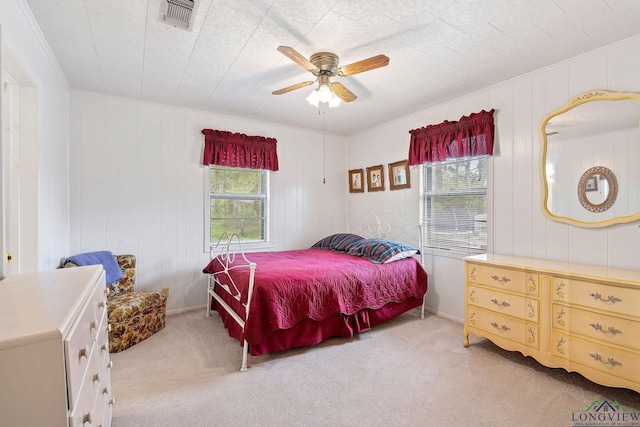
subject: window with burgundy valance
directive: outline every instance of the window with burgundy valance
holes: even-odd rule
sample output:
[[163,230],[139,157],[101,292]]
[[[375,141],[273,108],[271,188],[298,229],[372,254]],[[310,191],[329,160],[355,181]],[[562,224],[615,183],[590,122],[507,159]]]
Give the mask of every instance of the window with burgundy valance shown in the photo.
[[225,131],[208,129],[203,129],[202,132],[205,136],[205,140],[203,158],[203,165],[213,165],[274,171],[278,171],[277,142],[275,138],[271,138],[260,136],[253,136]]
[[487,164],[489,156],[493,154],[494,142],[494,109],[462,117],[459,121],[449,122],[428,126],[410,131],[411,137],[408,159],[409,165],[421,165],[421,177],[423,182],[421,200],[421,214],[423,221],[423,241],[426,247],[450,252],[458,252],[465,255],[483,253],[487,251]]
[[206,191],[209,207],[205,227],[208,237],[206,241],[208,245],[216,242],[224,232],[230,235],[236,234],[242,242],[257,243],[266,243],[269,235],[269,190],[270,182],[269,171],[278,171],[277,143],[275,139],[259,136],[251,136],[219,130],[205,129],[201,131],[205,137],[203,163],[209,167],[208,182]]
[[408,159],[409,166],[432,162],[443,161],[449,159],[493,154],[494,134],[494,108],[487,112],[485,110],[462,117],[459,121],[445,121],[441,124],[431,125],[410,131],[411,138]]

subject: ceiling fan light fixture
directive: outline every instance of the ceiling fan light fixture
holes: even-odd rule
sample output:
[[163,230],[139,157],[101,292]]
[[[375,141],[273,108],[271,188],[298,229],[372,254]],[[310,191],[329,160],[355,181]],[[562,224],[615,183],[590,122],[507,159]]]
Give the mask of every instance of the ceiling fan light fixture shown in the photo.
[[311,105],[315,107],[318,107],[319,103],[319,97],[318,90],[316,89],[314,89],[311,93],[306,99],[307,102]]
[[333,108],[340,105],[341,100],[327,83],[321,82],[318,88],[313,90],[309,96],[306,99],[309,104],[317,108],[320,103],[328,104],[329,108]]
[[341,100],[333,91],[331,97],[331,98],[328,103],[330,108],[338,107],[340,105],[341,101]]
[[333,93],[331,89],[328,85],[324,84],[320,84],[320,85],[317,91],[319,101],[323,103],[329,103],[332,97]]

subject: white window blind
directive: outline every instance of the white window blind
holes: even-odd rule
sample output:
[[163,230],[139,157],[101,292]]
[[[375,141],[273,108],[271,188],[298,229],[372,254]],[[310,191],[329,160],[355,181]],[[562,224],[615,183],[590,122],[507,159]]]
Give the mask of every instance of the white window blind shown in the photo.
[[487,156],[452,159],[440,162],[422,164],[423,192],[421,200],[424,228],[424,245],[427,247],[469,254],[486,253],[487,229]]

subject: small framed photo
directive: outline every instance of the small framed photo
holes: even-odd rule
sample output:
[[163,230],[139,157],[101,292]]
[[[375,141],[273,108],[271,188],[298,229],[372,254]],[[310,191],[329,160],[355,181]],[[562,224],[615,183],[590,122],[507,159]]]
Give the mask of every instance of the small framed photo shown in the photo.
[[350,193],[355,193],[364,192],[364,174],[363,169],[356,169],[352,170],[349,170],[349,189]]
[[598,175],[593,175],[586,180],[585,189],[586,192],[589,192],[598,191]]
[[389,171],[389,175],[390,189],[393,190],[408,188],[410,188],[410,172],[408,167],[407,160],[395,162],[388,165]]
[[366,168],[367,174],[367,187],[369,192],[378,191],[384,191],[384,172],[383,165],[378,165]]

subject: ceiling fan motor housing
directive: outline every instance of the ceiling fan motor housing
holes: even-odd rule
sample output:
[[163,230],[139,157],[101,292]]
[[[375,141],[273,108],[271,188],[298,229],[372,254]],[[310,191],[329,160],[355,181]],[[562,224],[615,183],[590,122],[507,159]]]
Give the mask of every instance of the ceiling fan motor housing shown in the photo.
[[337,67],[339,62],[339,58],[336,54],[328,52],[319,52],[314,54],[310,58],[310,62],[317,67],[317,71],[312,73],[318,76],[321,75],[331,76],[332,77],[336,75],[337,71]]

